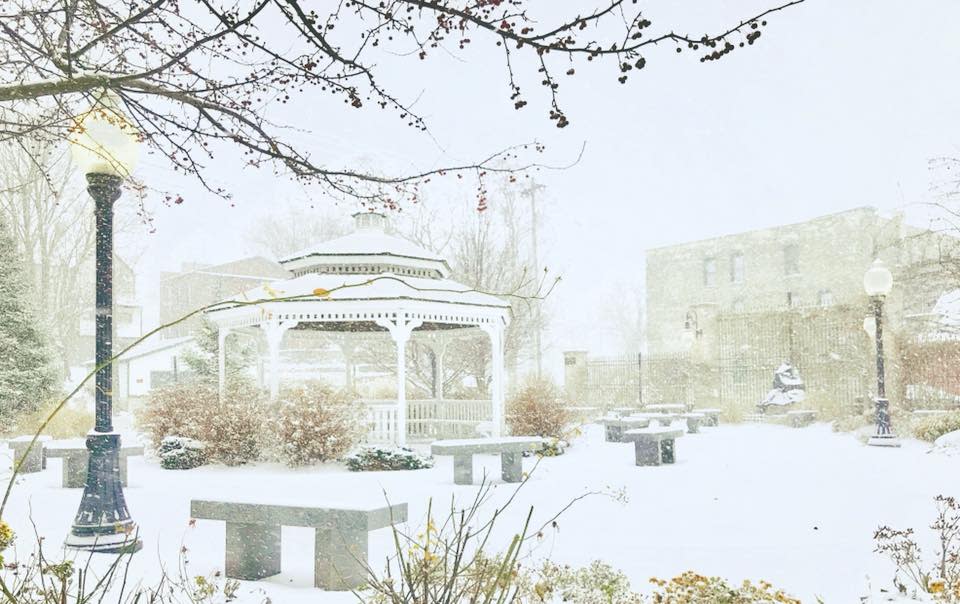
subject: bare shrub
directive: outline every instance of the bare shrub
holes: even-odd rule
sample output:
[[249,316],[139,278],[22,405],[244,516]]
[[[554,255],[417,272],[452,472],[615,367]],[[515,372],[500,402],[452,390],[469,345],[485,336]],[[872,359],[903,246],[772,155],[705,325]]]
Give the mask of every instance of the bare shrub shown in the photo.
[[950,412],[952,413],[938,414],[915,420],[912,425],[912,431],[914,436],[919,439],[932,442],[943,435],[960,429],[960,412]]
[[312,383],[283,391],[277,403],[273,428],[278,442],[280,456],[288,464],[297,466],[333,460],[342,457],[360,441],[365,431],[364,410],[354,394],[344,390],[336,390],[322,383]]
[[901,593],[907,593],[907,587],[899,578],[904,577],[917,588],[932,596],[936,602],[960,603],[960,504],[952,497],[938,495],[935,499],[938,514],[930,528],[936,535],[938,546],[932,566],[927,566],[923,558],[920,546],[915,541],[913,528],[900,530],[885,526],[879,527],[873,536],[877,544],[875,551],[888,557],[896,567],[893,583]]
[[506,411],[508,427],[513,435],[538,436],[562,440],[567,438],[575,422],[575,417],[562,400],[559,389],[550,380],[530,380],[508,401]]
[[138,427],[146,434],[154,448],[158,448],[166,436],[177,436],[190,438],[204,443],[208,461],[236,465],[255,460],[259,457],[266,413],[257,390],[243,382],[238,382],[227,389],[223,402],[219,400],[217,388],[205,382],[194,382],[153,390],[148,402],[141,410],[138,416]]

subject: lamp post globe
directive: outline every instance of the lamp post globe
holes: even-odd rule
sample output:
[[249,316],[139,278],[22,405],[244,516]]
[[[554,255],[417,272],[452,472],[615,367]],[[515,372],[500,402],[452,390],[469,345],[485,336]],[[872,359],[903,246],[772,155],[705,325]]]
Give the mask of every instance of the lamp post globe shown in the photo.
[[114,431],[112,420],[112,394],[113,320],[112,315],[113,205],[121,194],[121,184],[133,171],[139,155],[140,135],[123,112],[117,99],[108,92],[99,97],[91,109],[76,120],[69,137],[71,152],[75,161],[84,172],[88,184],[87,189],[95,203],[95,243],[96,286],[95,303],[95,426],[87,436],[88,463],[85,487],[78,510],[66,542],[67,547],[93,552],[115,553],[138,551],[142,546],[125,501],[120,473],[120,435]]
[[873,310],[873,329],[869,329],[865,323],[865,329],[874,337],[876,348],[877,396],[875,400],[875,410],[876,432],[868,441],[868,445],[877,446],[897,447],[900,443],[893,433],[889,410],[889,403],[885,393],[885,378],[883,344],[883,305],[885,297],[891,292],[893,284],[893,277],[891,272],[880,259],[876,259],[865,273],[863,282],[865,291],[871,299]]

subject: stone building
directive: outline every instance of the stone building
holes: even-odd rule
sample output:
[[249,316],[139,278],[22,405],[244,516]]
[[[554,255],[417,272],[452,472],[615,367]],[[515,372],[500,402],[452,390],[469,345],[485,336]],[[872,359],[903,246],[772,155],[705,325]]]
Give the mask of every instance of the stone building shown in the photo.
[[894,274],[895,286],[885,305],[890,382],[897,383],[897,343],[894,334],[908,328],[911,317],[928,312],[950,284],[939,269],[945,256],[954,257],[957,238],[911,227],[899,215],[885,216],[873,208],[863,207],[807,221],[648,250],[646,254],[647,340],[649,354],[654,358],[685,355],[688,359],[689,396],[699,404],[717,404],[747,412],[763,394],[777,364],[788,359],[799,365],[819,405],[841,407],[869,397],[872,390],[872,342],[862,326],[870,304],[863,290],[863,275],[875,257],[883,259]]
[[[218,265],[194,264],[184,264],[180,272],[166,272],[161,274],[160,285],[160,302],[159,317],[162,324],[171,322],[198,308],[217,302],[272,281],[289,278],[290,274],[276,262],[263,257],[255,256]],[[201,317],[195,317],[164,330],[164,338],[177,338],[193,335],[200,321]]]

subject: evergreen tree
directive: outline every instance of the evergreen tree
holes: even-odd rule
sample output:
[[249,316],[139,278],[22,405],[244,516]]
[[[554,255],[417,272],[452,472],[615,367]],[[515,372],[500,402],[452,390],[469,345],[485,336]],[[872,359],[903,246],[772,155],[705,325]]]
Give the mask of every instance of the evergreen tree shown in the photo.
[[32,412],[52,398],[57,388],[57,380],[45,341],[26,297],[28,290],[23,275],[21,260],[5,223],[0,222],[0,423],[0,431],[7,431],[21,415]]
[[[193,376],[201,381],[216,383],[218,379],[218,331],[216,325],[205,319],[194,334],[196,350],[185,353],[183,359]],[[226,383],[230,384],[247,378],[248,369],[256,359],[257,349],[254,343],[247,338],[240,338],[236,336],[228,336],[226,343],[225,366]]]

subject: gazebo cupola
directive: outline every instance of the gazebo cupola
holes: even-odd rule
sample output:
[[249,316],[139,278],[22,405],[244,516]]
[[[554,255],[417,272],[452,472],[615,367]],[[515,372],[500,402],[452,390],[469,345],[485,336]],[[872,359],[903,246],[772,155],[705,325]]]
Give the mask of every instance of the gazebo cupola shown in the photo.
[[[505,331],[510,319],[510,303],[450,279],[450,267],[444,258],[412,242],[389,232],[386,217],[376,212],[354,213],[355,232],[311,247],[284,258],[280,263],[295,276],[244,292],[237,298],[228,300],[205,313],[219,329],[220,392],[224,395],[225,344],[229,332],[254,329],[265,337],[269,355],[269,391],[272,399],[279,393],[280,355],[284,333],[291,329],[364,335],[386,332],[396,345],[397,396],[394,403],[380,404],[371,417],[372,432],[388,432],[398,445],[407,442],[407,418],[416,419],[416,426],[432,425],[431,434],[442,434],[445,426],[462,425],[482,419],[491,419],[495,436],[502,430],[505,387],[504,354]],[[486,334],[491,346],[489,400],[471,402],[483,405],[464,405],[470,401],[448,401],[442,396],[443,352],[450,337]],[[406,398],[406,349],[415,332],[440,349],[435,370],[441,385],[432,401],[415,401],[417,406],[409,407]]]
[[353,233],[300,251],[280,260],[281,264],[295,276],[311,274],[368,274],[391,273],[397,275],[436,279],[446,278],[450,272],[449,266],[443,258],[403,238],[389,234],[386,215],[375,212],[359,212],[354,214],[355,228]]

